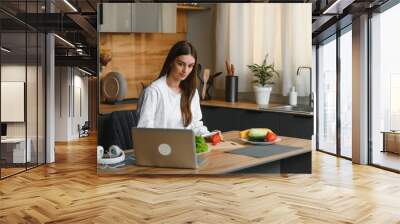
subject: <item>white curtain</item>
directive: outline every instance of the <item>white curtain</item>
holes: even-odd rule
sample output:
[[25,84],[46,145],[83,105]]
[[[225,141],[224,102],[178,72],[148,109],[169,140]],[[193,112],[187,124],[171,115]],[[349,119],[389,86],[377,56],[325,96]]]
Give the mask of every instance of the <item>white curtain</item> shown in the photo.
[[[273,93],[287,95],[291,87],[295,85],[298,92],[299,96],[303,96],[308,95],[310,90],[309,83],[310,76],[307,70],[302,70],[300,75],[296,77],[296,71],[299,66],[304,66],[311,67],[312,44],[311,35],[311,3],[299,4],[251,3],[241,4],[230,3],[228,4],[218,4],[217,8],[216,31],[216,71],[223,71],[226,75],[225,60],[227,60],[235,66],[235,72],[239,77],[239,92],[248,92],[252,91],[252,84],[253,76],[247,66],[254,63],[261,64],[266,54],[268,54],[268,63],[275,63],[275,69],[280,73],[280,78],[276,79],[273,89]],[[216,86],[219,90],[224,88],[224,79],[219,79]]]

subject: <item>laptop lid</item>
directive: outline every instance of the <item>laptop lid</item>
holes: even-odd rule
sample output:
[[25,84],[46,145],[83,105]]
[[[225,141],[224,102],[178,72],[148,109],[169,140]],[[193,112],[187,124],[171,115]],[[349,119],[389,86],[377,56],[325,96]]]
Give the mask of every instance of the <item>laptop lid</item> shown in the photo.
[[195,144],[195,139],[193,131],[189,129],[169,129],[147,128],[132,128],[132,134],[133,144],[135,149],[136,165],[145,166],[179,168],[198,168],[198,166]]

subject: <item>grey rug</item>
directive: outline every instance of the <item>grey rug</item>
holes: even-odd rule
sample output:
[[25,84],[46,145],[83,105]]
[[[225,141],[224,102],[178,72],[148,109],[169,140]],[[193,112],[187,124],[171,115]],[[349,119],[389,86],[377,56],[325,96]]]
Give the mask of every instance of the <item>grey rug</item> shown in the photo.
[[229,153],[243,155],[257,158],[261,158],[289,152],[294,151],[301,149],[303,148],[301,147],[295,147],[279,145],[268,145],[264,146],[251,146],[234,150],[225,153]]

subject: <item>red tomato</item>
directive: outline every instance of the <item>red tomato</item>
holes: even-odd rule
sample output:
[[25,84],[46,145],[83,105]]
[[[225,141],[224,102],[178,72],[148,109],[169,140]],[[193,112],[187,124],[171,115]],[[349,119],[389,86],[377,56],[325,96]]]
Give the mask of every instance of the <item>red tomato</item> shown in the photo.
[[219,133],[217,133],[212,136],[211,137],[211,141],[212,145],[215,145],[221,142],[221,137]]
[[275,141],[277,139],[277,135],[271,131],[269,132],[268,133],[265,138],[266,141],[269,142]]

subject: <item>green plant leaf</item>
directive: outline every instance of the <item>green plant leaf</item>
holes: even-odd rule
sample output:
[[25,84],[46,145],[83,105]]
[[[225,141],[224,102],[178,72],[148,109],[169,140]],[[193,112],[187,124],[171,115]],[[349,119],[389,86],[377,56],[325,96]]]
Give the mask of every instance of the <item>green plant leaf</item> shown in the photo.
[[261,65],[255,63],[247,66],[251,71],[256,79],[252,82],[254,83],[258,83],[262,86],[264,86],[268,84],[274,84],[274,82],[270,81],[270,80],[274,78],[274,76],[280,77],[278,72],[274,69],[274,63],[268,64],[267,63],[268,54],[267,53]]

